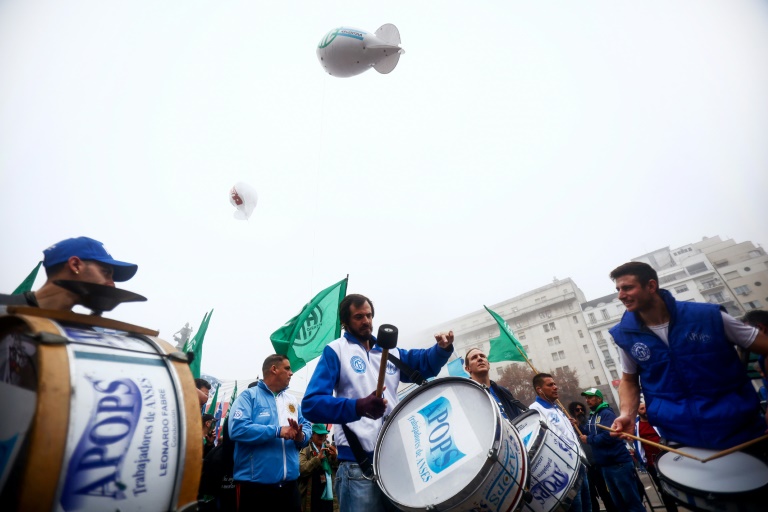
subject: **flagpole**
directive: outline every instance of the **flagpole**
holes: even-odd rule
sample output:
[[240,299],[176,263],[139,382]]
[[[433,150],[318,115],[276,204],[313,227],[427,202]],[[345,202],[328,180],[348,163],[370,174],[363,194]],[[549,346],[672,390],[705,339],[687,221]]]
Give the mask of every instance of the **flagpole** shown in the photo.
[[[528,364],[535,375],[540,373],[533,365],[527,357],[527,356],[520,348],[517,344],[513,344],[518,351],[525,360],[526,363]],[[569,419],[574,419],[560,401],[556,399],[557,404],[563,412]],[[576,424],[574,426],[579,434],[580,435],[584,435]]]

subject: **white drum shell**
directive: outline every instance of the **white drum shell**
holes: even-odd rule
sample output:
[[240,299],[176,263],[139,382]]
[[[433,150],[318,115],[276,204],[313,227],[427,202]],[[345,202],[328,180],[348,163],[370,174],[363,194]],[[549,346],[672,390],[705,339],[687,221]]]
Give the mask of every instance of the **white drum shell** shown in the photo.
[[[656,465],[663,489],[668,494],[689,508],[705,511],[730,512],[756,512],[766,510],[768,495],[768,465],[751,455],[741,452],[735,452],[705,463],[671,452],[665,452],[660,455]],[[680,451],[705,459],[717,453],[713,450],[691,447],[678,447]]]
[[529,463],[528,471],[532,500],[525,508],[539,512],[548,512],[558,510],[567,510],[579,489],[582,477],[580,452],[563,440],[553,431],[542,427],[545,418],[536,409],[532,409],[514,419],[514,424],[525,444]]

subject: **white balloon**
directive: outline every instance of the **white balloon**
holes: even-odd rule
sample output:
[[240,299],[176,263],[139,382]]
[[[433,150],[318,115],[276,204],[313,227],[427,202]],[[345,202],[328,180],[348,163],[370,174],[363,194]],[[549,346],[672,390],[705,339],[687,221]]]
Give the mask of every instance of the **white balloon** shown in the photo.
[[328,32],[319,43],[317,49],[317,56],[325,71],[335,77],[348,77],[357,75],[373,67],[380,73],[385,74],[390,72],[396,67],[400,56],[405,51],[399,45],[401,41],[398,29],[392,24],[384,24],[374,34],[358,29],[346,27],[339,27]]
[[230,191],[230,202],[236,209],[233,215],[236,219],[243,220],[248,220],[250,217],[257,204],[258,196],[254,188],[247,184],[242,182],[239,182],[234,185]]

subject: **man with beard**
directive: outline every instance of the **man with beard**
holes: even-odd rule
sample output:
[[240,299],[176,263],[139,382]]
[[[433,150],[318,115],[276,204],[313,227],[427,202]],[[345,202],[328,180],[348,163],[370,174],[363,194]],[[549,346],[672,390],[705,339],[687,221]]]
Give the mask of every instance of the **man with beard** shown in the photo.
[[577,435],[564,411],[560,408],[558,387],[552,375],[547,373],[540,373],[534,376],[532,383],[537,396],[536,400],[529,407],[538,410],[545,420],[550,431],[558,436],[571,450],[571,463],[576,465],[583,474],[581,486],[573,500],[570,511],[579,512],[591,512],[591,502],[589,492],[589,484],[586,467],[581,460],[582,453]]
[[485,386],[498,405],[503,417],[511,421],[528,409],[514,397],[510,391],[490,379],[489,372],[490,366],[486,355],[481,349],[474,347],[469,350],[465,356],[465,370],[470,374],[470,379]]
[[[649,474],[653,480],[660,494],[665,507],[668,512],[677,512],[677,507],[674,500],[670,496],[663,492],[656,467],[656,460],[661,450],[655,446],[635,440],[634,442],[635,452],[640,462],[644,464]],[[641,402],[638,409],[638,418],[636,423],[635,436],[660,444],[660,436],[657,430],[650,423],[647,416],[645,403]]]
[[[316,423],[346,425],[346,430],[335,431],[340,464],[338,469],[334,492],[338,497],[341,512],[396,510],[372,479],[371,465],[375,445],[385,414],[389,414],[397,403],[397,388],[400,382],[410,382],[409,378],[391,363],[382,362],[382,348],[377,345],[373,332],[374,307],[370,299],[357,293],[344,297],[339,307],[340,319],[345,331],[343,337],[333,341],[325,347],[308,386],[301,406],[307,419]],[[437,344],[428,349],[416,350],[393,349],[389,352],[426,378],[434,377],[447,362],[453,350],[453,332],[435,334]],[[379,369],[382,363],[387,365],[383,397],[376,396]],[[348,433],[352,435],[352,442],[348,438]]]

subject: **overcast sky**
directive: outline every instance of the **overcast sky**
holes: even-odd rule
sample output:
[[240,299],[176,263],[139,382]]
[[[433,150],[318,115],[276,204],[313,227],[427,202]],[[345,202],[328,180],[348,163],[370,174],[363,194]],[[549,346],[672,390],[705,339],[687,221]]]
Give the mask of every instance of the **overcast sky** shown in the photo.
[[[272,348],[268,337],[317,292],[350,274],[348,293],[366,293],[376,303],[376,321],[400,327],[400,347],[413,346],[407,335],[550,283],[554,277],[573,278],[590,300],[614,291],[607,272],[628,259],[664,246],[679,246],[711,235],[766,244],[768,209],[768,2],[759,0],[482,2],[451,1],[323,2],[56,1],[4,0],[0,2],[0,211],[2,222],[0,291],[11,292],[41,258],[42,249],[66,237],[87,235],[103,241],[116,258],[140,264],[136,278],[120,286],[148,297],[147,303],[122,305],[105,316],[160,330],[166,341],[188,321],[196,329],[207,310],[215,309],[205,343],[203,371],[223,379],[254,377]],[[373,71],[343,80],[324,74],[316,56],[317,43],[331,29],[342,25],[372,32],[386,22],[399,27],[405,52],[392,74]],[[238,180],[253,185],[260,201],[249,222],[234,219],[227,192]],[[307,385],[301,371],[293,386]]]

